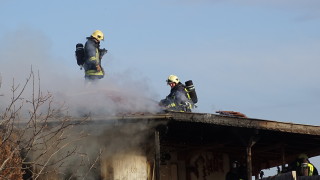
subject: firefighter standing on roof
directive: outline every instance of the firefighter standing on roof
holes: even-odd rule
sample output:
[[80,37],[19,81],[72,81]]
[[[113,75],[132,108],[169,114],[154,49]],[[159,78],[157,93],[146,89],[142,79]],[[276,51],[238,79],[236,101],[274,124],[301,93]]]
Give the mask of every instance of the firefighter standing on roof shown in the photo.
[[194,106],[189,94],[184,84],[181,83],[178,77],[174,75],[170,75],[167,80],[167,84],[171,87],[171,89],[170,93],[165,99],[161,100],[159,104],[167,110],[171,111],[190,112],[193,107]]
[[85,79],[88,80],[95,80],[103,78],[105,74],[103,69],[101,66],[101,60],[103,56],[103,55],[107,53],[107,49],[100,49],[100,41],[104,41],[104,34],[99,30],[95,30],[90,37],[87,37],[87,41],[85,44],[84,49],[85,59],[83,67],[84,67],[85,73]]

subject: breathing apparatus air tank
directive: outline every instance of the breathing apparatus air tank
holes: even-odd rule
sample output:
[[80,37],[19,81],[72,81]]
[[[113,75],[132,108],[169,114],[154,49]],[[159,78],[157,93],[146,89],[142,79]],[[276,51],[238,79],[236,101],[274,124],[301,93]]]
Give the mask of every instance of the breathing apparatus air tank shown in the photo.
[[76,49],[75,54],[77,62],[78,65],[81,66],[84,64],[84,60],[85,56],[84,58],[85,55],[84,48],[83,44],[79,43],[77,44],[76,45]]
[[188,92],[190,96],[190,97],[194,104],[198,102],[197,96],[194,85],[193,84],[192,80],[189,80],[185,82],[185,85]]

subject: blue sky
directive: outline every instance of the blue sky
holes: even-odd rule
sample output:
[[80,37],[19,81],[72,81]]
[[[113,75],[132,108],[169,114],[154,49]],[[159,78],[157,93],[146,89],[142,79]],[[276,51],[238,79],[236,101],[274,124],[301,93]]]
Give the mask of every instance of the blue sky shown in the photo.
[[24,79],[28,73],[31,65],[41,73],[44,87],[51,91],[66,91],[74,85],[83,81],[83,73],[76,64],[74,53],[76,43],[83,42],[96,29],[103,30],[106,40],[100,44],[110,51],[103,59],[103,66],[108,74],[99,84],[106,84],[105,88],[109,88],[108,83],[116,81],[124,87],[135,88],[137,93],[150,94],[154,100],[159,100],[168,94],[170,88],[164,83],[169,74],[176,74],[183,81],[192,79],[195,85],[199,100],[196,112],[213,113],[218,110],[229,110],[242,112],[248,116],[254,118],[306,124],[319,125],[320,95],[320,80],[319,76],[320,58],[320,2],[316,0],[288,0],[232,1],[210,0],[152,0],[127,0],[109,1],[105,0],[79,1],[49,1],[45,2],[38,0],[21,1],[11,0],[0,0],[0,63],[0,71],[4,82],[2,92],[10,83],[11,77]]

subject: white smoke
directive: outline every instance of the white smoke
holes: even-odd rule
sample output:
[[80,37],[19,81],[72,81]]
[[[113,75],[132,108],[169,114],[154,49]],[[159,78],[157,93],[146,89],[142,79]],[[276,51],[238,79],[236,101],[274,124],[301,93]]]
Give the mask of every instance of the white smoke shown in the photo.
[[[2,86],[0,92],[5,95],[1,97],[0,107],[3,107],[10,101],[12,85],[16,85],[20,84],[20,88],[30,74],[31,68],[35,75],[35,87],[37,92],[38,84],[44,93],[49,92],[52,94],[57,105],[65,104],[68,108],[68,112],[74,116],[91,114],[96,115],[112,115],[123,112],[158,112],[157,103],[151,99],[157,95],[149,88],[143,77],[134,77],[126,72],[120,72],[113,75],[107,74],[105,78],[100,80],[97,84],[86,85],[84,81],[84,72],[80,76],[71,70],[78,69],[69,65],[78,66],[74,58],[73,64],[69,63],[64,63],[71,60],[66,60],[52,53],[52,46],[49,39],[44,33],[26,27],[22,27],[14,32],[11,32],[0,38],[2,42],[7,42],[0,45],[0,59],[1,63],[0,72],[2,75]],[[28,87],[23,94],[27,96],[32,94],[32,83],[29,83]],[[74,54],[75,47],[70,47],[70,54]]]
[[[44,94],[48,93],[53,95],[55,108],[64,104],[67,108],[65,113],[72,116],[78,116],[89,115],[103,117],[120,113],[127,113],[144,112],[153,113],[158,112],[157,102],[153,100],[156,95],[148,85],[148,79],[143,77],[136,77],[129,71],[109,75],[95,84],[85,84],[83,74],[79,77],[74,74],[71,69],[75,67],[67,67],[68,63],[61,63],[64,61],[52,54],[50,40],[41,32],[23,27],[0,38],[1,42],[7,42],[0,45],[0,59],[1,63],[0,70],[2,81],[0,93],[5,95],[0,97],[0,114],[11,101],[13,81],[15,86],[19,85],[18,90],[21,91],[32,70],[34,77],[29,83],[21,96],[26,99],[32,97],[32,94],[38,94],[38,87]],[[135,123],[137,124],[118,128],[114,131],[113,124],[109,127],[98,125],[80,126],[75,128],[75,132],[79,127],[81,132],[89,133],[87,139],[85,138],[70,148],[78,147],[77,153],[87,155],[83,156],[88,160],[88,164],[92,163],[99,153],[99,149],[103,149],[103,158],[109,158],[120,152],[128,153],[145,150],[140,147],[141,143],[144,143],[149,134],[148,130],[153,129],[154,125]],[[67,166],[74,167],[67,169],[77,176],[84,176],[90,167],[84,166],[83,170],[74,164],[80,165],[82,159],[77,156],[64,163]],[[86,178],[93,179],[97,174],[90,174]],[[74,47],[70,47],[70,54],[74,54]],[[75,59],[73,66],[77,66]],[[26,111],[29,108],[24,105]],[[48,110],[44,106],[43,111]],[[66,152],[61,151],[62,154]]]

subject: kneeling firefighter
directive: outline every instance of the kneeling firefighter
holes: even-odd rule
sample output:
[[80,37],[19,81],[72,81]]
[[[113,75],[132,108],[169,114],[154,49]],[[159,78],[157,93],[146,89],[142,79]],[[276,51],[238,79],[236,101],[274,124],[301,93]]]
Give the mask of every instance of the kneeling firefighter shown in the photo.
[[171,88],[170,94],[164,99],[161,100],[159,104],[162,107],[166,110],[170,111],[187,112],[191,112],[192,109],[196,107],[195,104],[198,101],[194,86],[191,80],[185,82],[185,85],[180,82],[179,78],[175,75],[170,75],[166,81],[167,83]]
[[76,46],[76,50],[75,55],[76,53],[77,64],[82,68],[83,67],[85,71],[85,79],[88,80],[94,80],[103,78],[105,73],[104,72],[103,68],[101,66],[101,60],[103,56],[103,55],[107,53],[107,49],[100,49],[100,41],[104,41],[104,34],[99,30],[95,30],[90,37],[87,37],[87,40],[84,46],[80,43],[79,42]]

